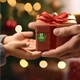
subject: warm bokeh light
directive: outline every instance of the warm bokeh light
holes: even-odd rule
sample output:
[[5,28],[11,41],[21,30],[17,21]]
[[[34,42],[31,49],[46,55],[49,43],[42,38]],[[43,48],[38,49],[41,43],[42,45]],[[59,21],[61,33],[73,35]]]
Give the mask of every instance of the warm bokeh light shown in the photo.
[[30,12],[27,13],[30,15],[35,15],[35,11],[33,10]]
[[41,9],[41,4],[38,2],[36,2],[33,6],[34,10],[36,10],[37,11]]
[[2,18],[2,16],[0,12],[0,21]]
[[22,30],[22,26],[21,25],[17,25],[15,28],[16,33],[17,32],[21,32]]
[[58,68],[63,69],[66,67],[66,63],[64,61],[60,61],[59,63],[58,61]]
[[20,11],[24,11],[24,4],[22,3],[17,3],[15,7]]
[[20,62],[20,66],[24,68],[25,68],[29,65],[27,61],[25,59],[21,59]]
[[32,10],[32,5],[30,3],[26,3],[24,7],[24,8],[27,12],[31,12]]
[[7,0],[8,4],[12,7],[14,7],[16,4],[17,3],[16,0]]
[[48,64],[45,60],[41,60],[43,61],[40,61],[39,65],[41,68],[45,68],[49,65]]
[[39,14],[38,16],[37,14],[36,19],[39,18]]
[[7,1],[5,0],[0,0],[0,2],[5,3]]

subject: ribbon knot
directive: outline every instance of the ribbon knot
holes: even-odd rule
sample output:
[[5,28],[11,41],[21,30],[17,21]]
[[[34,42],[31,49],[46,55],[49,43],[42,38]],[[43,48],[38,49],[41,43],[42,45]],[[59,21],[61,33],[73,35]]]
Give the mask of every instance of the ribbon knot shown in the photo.
[[47,23],[53,24],[54,23],[63,23],[68,21],[68,14],[65,12],[62,13],[58,15],[53,14],[53,15],[46,13],[48,12],[45,12],[41,13],[38,19],[39,20],[41,20]]

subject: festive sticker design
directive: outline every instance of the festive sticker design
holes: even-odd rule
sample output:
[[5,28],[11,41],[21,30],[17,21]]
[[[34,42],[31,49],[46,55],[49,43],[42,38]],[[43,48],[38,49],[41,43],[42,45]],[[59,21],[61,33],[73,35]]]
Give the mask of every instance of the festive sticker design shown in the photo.
[[38,36],[38,41],[43,42],[45,41],[46,37],[47,36],[43,33],[39,33]]

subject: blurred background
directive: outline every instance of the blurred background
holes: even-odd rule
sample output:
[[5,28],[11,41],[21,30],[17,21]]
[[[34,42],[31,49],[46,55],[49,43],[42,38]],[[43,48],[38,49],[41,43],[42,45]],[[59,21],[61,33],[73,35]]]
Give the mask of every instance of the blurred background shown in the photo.
[[[0,0],[0,34],[4,34],[11,35],[18,32],[25,31],[29,31],[29,30],[34,32],[35,31],[28,28],[28,23],[32,21],[35,21],[37,17],[38,17],[41,12],[46,11],[49,13],[55,12],[60,13],[64,11],[68,12],[69,13],[74,14],[76,18],[78,24],[80,24],[80,0]],[[7,60],[6,65],[0,68],[0,72],[1,80],[65,80],[68,71],[68,67],[69,67],[66,61],[64,61],[54,58],[45,58],[41,57],[37,59],[33,60],[30,60],[20,59],[11,56],[6,58],[8,59]],[[35,36],[32,37],[35,38]]]

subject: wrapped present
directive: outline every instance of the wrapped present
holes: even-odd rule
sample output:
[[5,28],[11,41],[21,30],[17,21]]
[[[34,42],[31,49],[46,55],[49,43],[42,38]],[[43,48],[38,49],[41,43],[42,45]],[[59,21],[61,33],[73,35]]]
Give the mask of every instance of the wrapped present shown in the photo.
[[44,51],[52,49],[54,49],[59,46],[63,44],[71,38],[71,36],[65,37],[66,38],[62,37],[56,37],[53,33],[53,31],[55,28],[66,27],[64,26],[68,27],[68,26],[76,24],[76,21],[74,15],[72,18],[72,15],[69,15],[65,12],[64,12],[60,14],[59,15],[55,14],[52,15],[47,13],[48,12],[43,12],[43,14],[42,12],[36,21],[36,30],[35,28],[36,34],[36,49],[39,51]]

